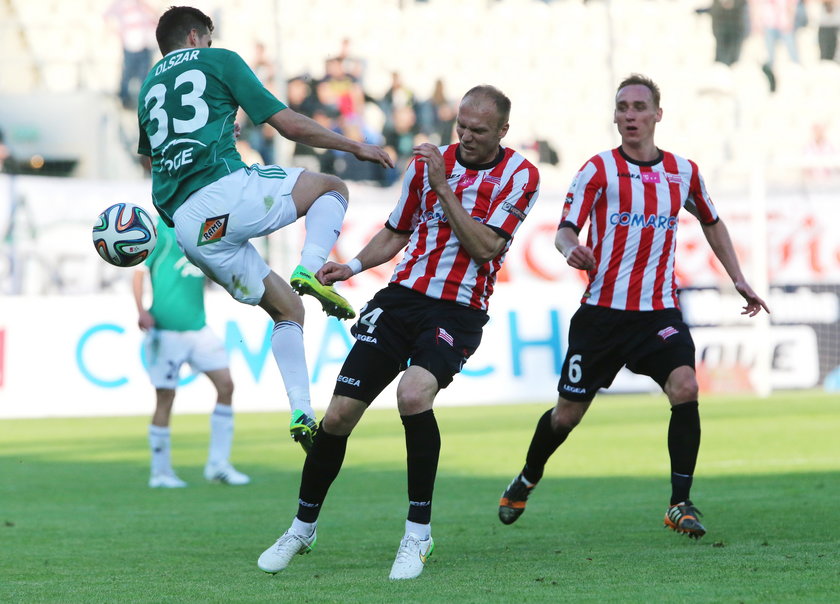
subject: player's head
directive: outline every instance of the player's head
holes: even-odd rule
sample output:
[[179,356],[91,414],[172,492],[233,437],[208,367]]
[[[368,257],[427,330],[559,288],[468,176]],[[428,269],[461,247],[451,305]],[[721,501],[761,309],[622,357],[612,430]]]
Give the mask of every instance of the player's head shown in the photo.
[[617,126],[622,139],[622,145],[636,146],[648,142],[652,143],[656,124],[662,119],[662,110],[659,105],[660,101],[660,92],[658,86],[649,78],[640,74],[632,74],[623,80],[618,86],[615,99],[614,122]]
[[481,85],[470,89],[461,100],[456,121],[456,130],[460,143],[460,155],[462,160],[472,164],[482,164],[491,162],[496,157],[501,139],[506,135],[509,126],[508,122],[511,104],[509,98],[493,86]]
[[160,50],[163,55],[178,49],[188,47],[205,48],[211,46],[211,35],[214,28],[211,18],[196,8],[184,6],[172,6],[160,17],[156,30],[156,37]]

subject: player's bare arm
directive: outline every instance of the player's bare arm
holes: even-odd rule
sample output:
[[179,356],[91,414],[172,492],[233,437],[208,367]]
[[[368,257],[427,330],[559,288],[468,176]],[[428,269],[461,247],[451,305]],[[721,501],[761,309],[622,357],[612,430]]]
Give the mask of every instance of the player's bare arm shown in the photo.
[[[361,263],[361,270],[365,270],[382,264],[390,260],[402,249],[407,245],[409,234],[399,233],[383,227],[359,253],[356,257]],[[351,277],[356,273],[346,264],[340,264],[332,261],[326,263],[316,274],[316,278],[325,285],[330,285],[338,281],[343,281]]]
[[437,195],[448,221],[461,244],[473,260],[480,264],[490,261],[498,255],[504,247],[506,242],[504,238],[488,227],[474,220],[465,210],[446,181],[445,167],[442,155],[437,147],[429,143],[423,143],[413,148],[414,153],[419,156],[418,162],[426,164],[430,186]]
[[141,330],[146,331],[155,327],[155,323],[154,318],[143,305],[143,294],[146,270],[141,269],[136,269],[133,275],[132,284],[132,289],[138,313],[138,325]]
[[325,128],[313,120],[291,109],[287,108],[274,114],[266,122],[276,129],[281,135],[290,140],[318,148],[331,149],[352,153],[357,159],[377,163],[383,167],[394,167],[393,160],[383,149],[375,145],[358,142]]
[[713,251],[731,279],[736,289],[747,303],[743,308],[742,313],[752,317],[756,315],[763,309],[770,314],[768,306],[753,290],[744,277],[740,268],[739,262],[727,228],[722,220],[718,220],[714,225],[702,225],[704,234]]
[[568,265],[573,268],[580,270],[592,270],[596,268],[594,252],[588,247],[580,244],[578,235],[571,227],[562,227],[558,229],[555,238],[555,246],[566,259]]

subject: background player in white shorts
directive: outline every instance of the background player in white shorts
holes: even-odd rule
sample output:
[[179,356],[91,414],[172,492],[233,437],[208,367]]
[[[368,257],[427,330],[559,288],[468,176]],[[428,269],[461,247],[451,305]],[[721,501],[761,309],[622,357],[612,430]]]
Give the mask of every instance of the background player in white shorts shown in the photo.
[[208,457],[204,472],[205,479],[233,485],[244,485],[250,482],[249,477],[235,469],[229,462],[234,428],[232,404],[233,383],[228,366],[228,355],[221,340],[206,326],[203,294],[206,277],[188,261],[177,245],[174,232],[159,219],[157,245],[145,263],[151,280],[153,300],[149,310],[142,304],[146,270],[140,268],[134,274],[133,291],[139,316],[138,325],[147,333],[144,343],[144,353],[148,372],[156,393],[156,406],[148,432],[151,452],[151,468],[150,487],[176,488],[187,486],[175,473],[171,464],[170,419],[181,366],[186,362],[196,371],[202,372],[212,381],[217,393],[217,401],[211,417],[211,430]]

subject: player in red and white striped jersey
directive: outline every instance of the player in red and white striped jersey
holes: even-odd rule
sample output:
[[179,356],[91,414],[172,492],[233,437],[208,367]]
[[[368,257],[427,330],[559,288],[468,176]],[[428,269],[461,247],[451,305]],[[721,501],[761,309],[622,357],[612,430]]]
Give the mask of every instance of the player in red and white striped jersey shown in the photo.
[[[436,151],[430,146],[425,146],[407,168],[401,197],[385,226],[388,231],[400,235],[408,235],[408,248],[394,272],[390,282],[407,287],[432,298],[449,301],[486,311],[497,275],[516,230],[534,202],[539,175],[536,168],[514,149],[499,147],[490,161],[483,164],[472,164],[463,159],[462,143],[443,147]],[[434,155],[436,161],[441,161],[447,186],[464,210],[459,216],[491,228],[478,230],[483,236],[492,237],[489,231],[504,240],[501,249],[483,263],[477,262],[459,236],[457,224],[448,214],[431,184],[424,154]],[[482,253],[478,259],[483,261],[486,255]]]
[[495,279],[516,232],[538,197],[539,171],[520,154],[499,144],[508,131],[510,100],[493,86],[477,86],[466,93],[460,105],[456,125],[459,143],[439,148],[426,142],[414,148],[416,156],[405,173],[400,200],[384,226],[348,264],[327,263],[316,275],[324,285],[347,279],[360,271],[386,262],[406,249],[388,285],[360,310],[358,323],[351,329],[356,341],[342,367],[333,396],[304,465],[297,516],[288,532],[260,558],[260,567],[273,573],[284,568],[292,557],[314,539],[315,524],[326,494],[342,465],[348,436],[376,396],[404,370],[397,389],[397,401],[406,437],[409,507],[405,531],[390,576],[393,580],[418,577],[433,546],[430,527],[432,496],[440,448],[440,432],[432,409],[437,392],[449,384],[479,344]]
[[[659,88],[651,79],[634,73],[618,86],[614,115],[622,145],[592,157],[577,174],[569,190],[555,243],[571,267],[588,272],[589,284],[570,326],[568,349],[558,386],[559,396],[556,406],[540,418],[521,473],[512,481],[500,499],[499,516],[505,525],[514,522],[523,512],[530,492],[541,478],[548,459],[581,420],[598,390],[609,386],[622,366],[656,380],[668,397],[672,411],[668,436],[672,493],[665,519],[666,526],[697,539],[706,532],[689,497],[700,441],[700,426],[694,344],[679,309],[674,270],[678,213],[683,207],[699,220],[711,248],[746,301],[743,313],[754,316],[767,307],[745,280],[726,227],[717,214],[695,163],[654,146],[655,125],[662,119]],[[580,245],[579,232],[590,221],[586,245]]]
[[678,307],[674,267],[674,255],[679,211],[684,207],[706,226],[714,225],[719,219],[695,163],[668,152],[660,152],[650,161],[636,161],[621,147],[595,155],[586,163],[575,178],[567,195],[564,217],[559,227],[572,229],[573,234],[563,233],[575,238],[588,219],[590,224],[586,246],[594,257],[594,269],[588,271],[589,284],[581,303],[623,310],[658,310]]

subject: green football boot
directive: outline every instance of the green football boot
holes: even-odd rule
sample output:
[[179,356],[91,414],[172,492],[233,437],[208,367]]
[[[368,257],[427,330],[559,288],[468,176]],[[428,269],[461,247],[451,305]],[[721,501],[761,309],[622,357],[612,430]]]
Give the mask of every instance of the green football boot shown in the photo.
[[314,437],[317,427],[315,420],[300,410],[294,410],[290,424],[290,434],[293,440],[299,443],[307,454],[312,447]]
[[316,298],[321,304],[322,308],[328,315],[343,319],[353,319],[356,315],[350,303],[335,290],[333,286],[327,286],[320,283],[312,272],[298,265],[292,275],[290,281],[291,287],[300,295],[308,294]]

